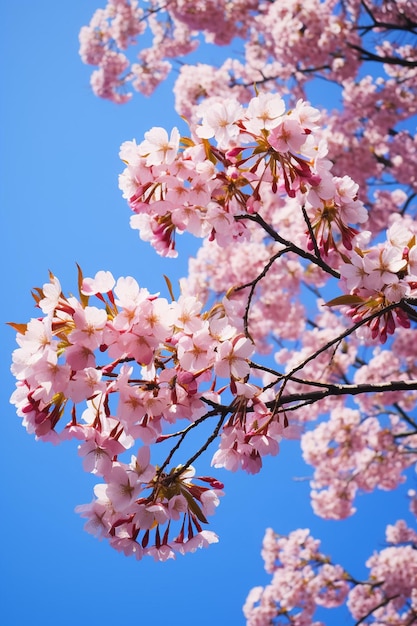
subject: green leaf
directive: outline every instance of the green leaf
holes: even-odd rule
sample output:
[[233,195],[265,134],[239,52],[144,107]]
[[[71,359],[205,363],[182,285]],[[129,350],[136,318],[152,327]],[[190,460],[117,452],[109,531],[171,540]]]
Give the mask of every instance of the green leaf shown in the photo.
[[203,523],[208,524],[208,522],[202,511],[190,493],[186,489],[182,488],[181,492],[187,501],[188,506],[191,512]]

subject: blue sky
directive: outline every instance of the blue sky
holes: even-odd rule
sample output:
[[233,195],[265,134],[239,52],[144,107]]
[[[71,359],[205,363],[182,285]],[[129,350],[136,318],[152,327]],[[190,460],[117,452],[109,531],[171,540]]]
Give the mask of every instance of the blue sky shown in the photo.
[[[117,276],[131,275],[151,291],[167,291],[161,274],[168,274],[173,281],[186,274],[187,258],[196,248],[187,240],[178,260],[162,260],[128,227],[130,212],[117,187],[117,174],[122,170],[118,155],[119,146],[126,139],[141,139],[145,131],[155,125],[170,127],[178,124],[169,85],[162,86],[150,101],[139,97],[121,107],[94,98],[89,87],[90,68],[83,66],[78,56],[78,32],[99,5],[92,1],[61,3],[50,0],[25,0],[3,6],[2,61],[0,214],[2,301],[0,312],[2,437],[1,472],[3,483],[1,503],[3,536],[1,563],[3,582],[0,589],[0,623],[6,626],[34,625],[103,626],[130,621],[138,624],[196,626],[244,624],[241,607],[251,587],[268,581],[259,552],[265,528],[271,526],[280,533],[307,526],[322,540],[323,549],[360,576],[365,574],[363,562],[383,541],[385,523],[407,515],[405,491],[360,498],[357,516],[343,523],[324,522],[312,515],[308,497],[310,469],[303,464],[297,444],[284,442],[280,456],[266,461],[264,471],[256,476],[218,472],[227,492],[210,526],[220,537],[220,542],[206,550],[165,563],[127,559],[83,531],[83,521],[74,512],[75,505],[91,501],[95,480],[84,472],[74,444],[54,446],[37,442],[25,432],[8,401],[15,384],[9,372],[11,351],[15,348],[14,332],[4,324],[8,321],[26,322],[35,314],[29,290],[48,281],[48,269],[58,276],[67,294],[76,287],[76,262],[88,277],[103,268]],[[325,619],[328,626],[352,623],[344,615]]]

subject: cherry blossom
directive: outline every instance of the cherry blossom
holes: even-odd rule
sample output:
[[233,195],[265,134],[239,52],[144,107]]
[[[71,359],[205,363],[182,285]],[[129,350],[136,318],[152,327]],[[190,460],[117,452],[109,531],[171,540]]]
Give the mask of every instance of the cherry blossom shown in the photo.
[[235,123],[241,117],[241,108],[237,101],[229,99],[221,103],[211,103],[209,102],[202,104],[198,112],[199,116],[202,117],[202,124],[196,128],[197,135],[201,138],[209,138],[214,137],[220,147],[227,146],[238,134],[239,130]]
[[177,128],[173,128],[169,138],[165,129],[161,128],[154,128],[146,133],[145,134],[145,139],[139,147],[140,151],[146,158],[146,165],[159,165],[163,163],[169,164],[173,162],[175,159],[179,144],[179,132]]
[[[250,592],[243,608],[248,625],[266,624],[282,617],[290,624],[312,623],[317,624],[321,622],[312,621],[317,607],[336,608],[346,600],[349,611],[358,622],[403,624],[415,620],[415,605],[407,605],[407,598],[414,595],[416,571],[416,553],[411,544],[414,538],[413,530],[407,528],[403,521],[399,520],[394,527],[402,530],[400,538],[393,534],[391,525],[387,527],[387,540],[392,545],[373,555],[366,564],[370,569],[368,581],[359,582],[339,565],[331,563],[329,557],[320,551],[320,542],[311,536],[308,529],[295,531],[286,536],[278,536],[270,529],[266,530],[262,553],[267,571],[272,575],[271,583],[265,587],[255,587]],[[399,545],[397,539],[410,545]]]

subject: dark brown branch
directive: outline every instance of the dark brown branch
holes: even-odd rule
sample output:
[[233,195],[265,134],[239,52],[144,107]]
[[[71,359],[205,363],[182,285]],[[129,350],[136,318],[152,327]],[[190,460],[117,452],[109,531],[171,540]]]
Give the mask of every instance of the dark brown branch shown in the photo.
[[414,33],[417,26],[417,22],[411,20],[403,14],[398,13],[398,17],[402,16],[401,17],[404,23],[403,24],[397,23],[386,22],[382,22],[376,19],[373,13],[366,3],[366,2],[362,0],[361,5],[365,11],[372,21],[372,25],[360,27],[359,25],[359,30],[365,33],[369,32],[376,28],[380,29],[384,29],[388,31],[402,31]]
[[245,214],[247,215],[236,216],[236,219],[248,219],[260,225],[271,238],[285,246],[290,251],[320,267],[322,270],[336,278],[340,279],[340,274],[320,258],[295,245],[295,244],[285,239],[276,232],[262,217],[259,213],[252,215]]
[[[279,405],[290,404],[294,402],[306,401],[313,403],[330,396],[353,395],[360,395],[366,393],[382,393],[394,391],[406,391],[417,390],[417,380],[409,381],[392,381],[383,383],[350,385],[328,384],[327,388],[319,391],[298,392],[280,395]],[[267,404],[268,408],[273,408],[276,402],[272,401]]]
[[[198,451],[191,456],[186,463],[180,466],[177,471],[173,473],[172,478],[173,480],[184,472],[209,446],[217,437],[224,422],[229,412],[234,409],[230,406],[225,407],[218,405],[219,410],[217,412],[222,414],[215,428],[204,444],[200,447]],[[214,415],[216,412],[212,411],[209,415]]]
[[400,213],[402,215],[404,215],[406,212],[409,206],[414,199],[417,195],[416,193],[412,193],[407,199]]
[[373,61],[385,64],[393,65],[397,65],[403,67],[409,67],[413,68],[417,67],[417,61],[413,61],[405,59],[398,57],[383,57],[381,56],[366,50],[360,46],[353,44],[347,43],[348,47],[360,53],[361,60],[366,61]]
[[[279,406],[290,405],[296,402],[300,402],[300,404],[293,408],[297,409],[308,404],[312,404],[327,397],[333,397],[347,395],[353,396],[368,393],[383,393],[395,391],[412,391],[417,390],[417,380],[405,381],[401,380],[374,384],[370,383],[345,385],[341,384],[323,384],[323,388],[319,391],[295,392],[286,394],[282,394],[279,400]],[[235,407],[222,405],[203,397],[202,400],[207,404],[213,408],[212,414],[222,414],[222,424],[227,414],[235,410]],[[265,404],[271,410],[277,410],[277,405],[276,401],[271,401]],[[250,412],[254,409],[247,406],[246,410]],[[285,409],[291,411],[291,407]],[[210,442],[215,438],[212,436]],[[315,384],[311,382],[305,384]],[[192,463],[193,459],[187,463]]]
[[409,424],[412,428],[416,428],[417,430],[417,423],[409,417],[407,413],[397,404],[399,403],[394,403],[394,407],[399,415],[401,416],[403,420]]
[[400,304],[400,308],[408,315],[411,320],[417,321],[417,311],[410,306],[407,301],[402,301]]
[[[177,436],[180,438],[170,451],[169,454],[163,463],[158,469],[158,475],[161,475],[164,470],[170,462],[174,454],[179,448],[185,438],[189,432],[210,417],[212,417],[218,414],[218,410],[212,410],[207,413],[188,426],[182,431],[171,435],[173,437]],[[184,466],[181,466],[181,470],[180,474],[184,469]]]

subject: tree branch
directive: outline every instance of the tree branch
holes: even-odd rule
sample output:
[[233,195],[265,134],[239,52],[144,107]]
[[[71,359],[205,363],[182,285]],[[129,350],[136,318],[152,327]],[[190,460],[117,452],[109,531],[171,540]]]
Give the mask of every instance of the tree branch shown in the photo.
[[319,258],[280,236],[262,217],[259,213],[253,215],[245,214],[247,215],[236,216],[236,219],[248,219],[260,225],[271,238],[285,246],[288,250],[293,252],[299,256],[317,265],[327,273],[340,280],[340,274],[320,258]]
[[[208,418],[218,414],[218,411],[212,410],[207,413],[188,426],[181,432],[171,434],[170,437],[178,436],[180,438],[170,451],[167,457],[163,463],[159,468],[157,474],[161,475],[164,470],[170,462],[174,454],[179,448],[187,435],[191,430],[198,426]],[[180,474],[184,469],[184,466],[181,466],[181,470]]]
[[405,59],[398,57],[383,57],[371,52],[366,50],[360,46],[354,44],[348,43],[347,46],[361,54],[361,60],[366,61],[374,61],[379,62],[385,64],[393,65],[397,65],[403,67],[409,67],[413,68],[417,67],[417,61],[413,61]]
[[[279,402],[279,406],[299,401],[306,401],[313,403],[330,396],[351,395],[360,395],[366,393],[383,393],[395,391],[408,391],[417,390],[417,380],[405,381],[393,381],[382,383],[367,383],[355,385],[328,384],[327,388],[319,391],[299,392],[290,393],[285,395],[281,395]],[[273,408],[275,404],[275,400],[267,403],[268,408]]]
[[[400,595],[398,594],[394,595],[394,596],[386,598],[377,605],[368,611],[368,613],[364,615],[361,619],[356,622],[355,626],[358,626],[362,623],[376,611],[376,610],[385,606],[392,600],[396,599]],[[372,584],[369,585],[373,586]]]
[[[173,473],[172,478],[174,480],[179,476],[200,456],[217,437],[223,424],[225,419],[232,408],[230,405],[226,407],[219,405],[219,411],[221,415],[215,428],[212,433],[198,451],[191,456],[186,462],[187,463],[181,465],[177,471]],[[214,412],[210,412],[211,414],[215,414]]]
[[257,284],[264,278],[274,262],[284,254],[290,250],[288,248],[284,248],[274,255],[272,256],[259,275],[252,281],[236,288],[235,291],[239,291],[244,289],[250,287],[250,291],[247,302],[243,319],[244,323],[244,327],[245,335],[253,341],[248,328],[248,324],[249,312],[252,300]]

